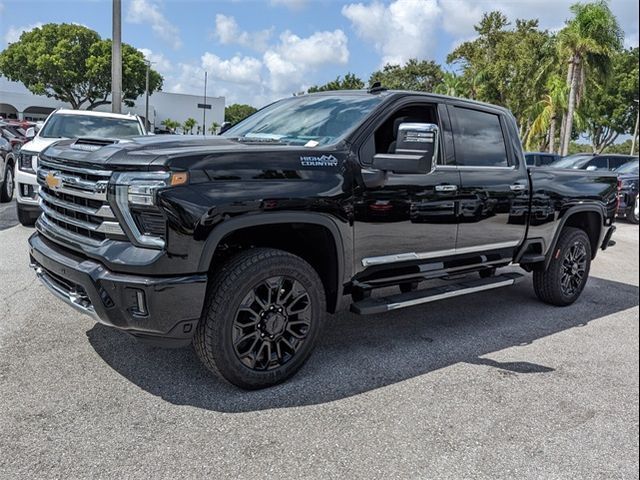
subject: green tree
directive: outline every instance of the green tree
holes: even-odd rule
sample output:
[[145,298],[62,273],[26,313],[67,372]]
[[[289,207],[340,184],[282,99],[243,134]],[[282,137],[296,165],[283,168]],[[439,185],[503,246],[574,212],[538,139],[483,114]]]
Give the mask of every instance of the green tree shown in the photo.
[[600,153],[610,145],[614,143],[620,134],[633,134],[638,109],[639,67],[639,48],[635,48],[617,53],[612,57],[611,74],[608,81],[589,86],[589,95],[585,96],[581,109],[586,125],[586,132],[591,140],[593,153]]
[[226,107],[225,110],[225,121],[229,122],[234,125],[257,111],[257,109],[249,105],[245,104],[233,104]]
[[209,132],[213,135],[217,135],[219,129],[221,125],[218,123],[214,121],[209,128]]
[[167,118],[162,121],[161,124],[162,125],[169,130],[175,134],[175,130],[181,126],[181,123],[177,121]]
[[353,73],[348,73],[342,78],[339,76],[334,80],[320,86],[313,86],[308,89],[306,93],[311,93],[327,91],[342,90],[355,90],[364,88],[365,85],[363,81]]
[[439,84],[443,81],[444,73],[440,65],[432,61],[410,59],[404,66],[387,64],[382,69],[373,73],[370,77],[369,84],[379,82],[383,86],[391,89],[421,91],[433,92]]
[[504,106],[510,109],[523,129],[523,137],[527,136],[532,124],[531,107],[539,101],[543,94],[548,75],[557,63],[554,58],[555,51],[554,38],[549,32],[538,30],[538,20],[516,20],[513,28],[505,15],[497,11],[485,13],[475,29],[478,34],[477,38],[463,43],[447,56],[447,62],[456,65],[461,71],[460,85],[465,85],[466,95],[471,98]]
[[437,85],[434,91],[439,94],[457,97],[469,97],[469,90],[468,86],[464,80],[463,77],[453,72],[445,72],[441,83]]
[[567,80],[568,90],[567,111],[564,119],[561,137],[561,145],[560,154],[567,155],[573,131],[574,114],[579,107],[588,76],[596,76],[605,77],[609,70],[613,55],[622,48],[622,33],[616,18],[612,13],[606,0],[598,0],[590,3],[578,3],[571,6],[571,12],[575,15],[559,34],[559,49],[561,58],[566,58],[568,63]]
[[[101,39],[97,32],[83,26],[72,24],[47,24],[22,34],[17,42],[12,43],[0,53],[0,74],[11,80],[23,83],[33,94],[44,95],[69,103],[75,109],[83,108],[92,109],[99,105],[110,104],[109,96],[111,89],[111,41]],[[133,106],[135,99],[144,93],[146,68],[142,53],[129,45],[123,43],[123,101],[128,106]],[[151,68],[150,73],[150,92],[161,90],[163,78],[160,74]]]
[[535,117],[532,123],[525,141],[526,148],[530,150],[534,149],[533,145],[537,142],[541,146],[535,149],[542,150],[546,145],[546,150],[551,153],[555,152],[555,142],[558,123],[566,106],[566,85],[562,78],[558,75],[553,75],[547,80],[546,91],[540,101],[532,107],[531,111]]
[[194,118],[190,117],[183,124],[183,129],[184,133],[186,133],[193,134],[193,130],[197,124],[198,123]]

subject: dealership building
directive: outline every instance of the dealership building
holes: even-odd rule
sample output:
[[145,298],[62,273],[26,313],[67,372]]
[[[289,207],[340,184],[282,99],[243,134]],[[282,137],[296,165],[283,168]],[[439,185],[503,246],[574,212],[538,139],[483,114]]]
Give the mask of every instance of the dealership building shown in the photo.
[[[168,118],[182,123],[190,117],[196,119],[198,125],[202,125],[204,112],[207,129],[215,122],[219,125],[224,122],[225,97],[207,97],[205,102],[203,96],[164,92],[160,91],[149,96],[149,121],[152,129],[161,128],[161,122]],[[71,108],[69,104],[49,97],[32,94],[21,84],[0,78],[0,117],[7,119],[16,119],[36,121],[43,120],[54,110],[60,108]],[[122,112],[139,115],[144,120],[145,112],[145,99],[144,95],[136,99],[134,107],[122,106]],[[110,105],[103,105],[95,108],[99,111],[111,111]]]

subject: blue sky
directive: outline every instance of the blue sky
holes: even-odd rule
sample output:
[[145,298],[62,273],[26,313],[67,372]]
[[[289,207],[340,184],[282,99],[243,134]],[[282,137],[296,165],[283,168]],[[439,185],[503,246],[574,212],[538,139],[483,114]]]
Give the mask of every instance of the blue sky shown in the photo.
[[[559,29],[570,16],[569,7],[575,0],[404,0],[343,2],[335,0],[268,0],[258,1],[123,0],[123,41],[141,49],[165,78],[164,90],[198,94],[202,93],[204,70],[209,74],[209,95],[225,95],[227,103],[242,102],[260,106],[272,100],[330,80],[347,72],[354,72],[366,81],[370,73],[386,62],[401,63],[412,57],[432,59],[444,64],[446,55],[455,45],[474,36],[473,26],[485,11],[500,10],[510,18],[539,18],[542,28]],[[82,0],[72,1],[0,0],[0,48],[17,39],[21,32],[47,22],[76,22],[96,30],[104,37],[111,37],[111,2],[103,0]],[[638,46],[638,2],[628,0],[611,0],[611,6],[626,34],[625,45]]]

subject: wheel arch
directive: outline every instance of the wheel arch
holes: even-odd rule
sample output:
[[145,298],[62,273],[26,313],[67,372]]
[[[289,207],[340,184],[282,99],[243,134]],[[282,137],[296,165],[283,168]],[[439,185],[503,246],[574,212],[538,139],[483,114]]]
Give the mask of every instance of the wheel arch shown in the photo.
[[594,259],[598,251],[603,234],[605,213],[603,207],[599,205],[592,204],[590,205],[577,205],[569,208],[558,223],[546,254],[545,263],[545,271],[553,257],[559,237],[565,227],[573,227],[581,229],[587,234],[590,240],[591,248],[591,258]]
[[[341,308],[341,302],[345,271],[345,240],[340,228],[332,218],[324,214],[313,212],[275,212],[241,216],[227,220],[214,228],[207,239],[199,263],[198,271],[208,271],[215,265],[216,257],[227,240],[245,238],[253,233],[259,233],[265,236],[255,242],[255,246],[268,246],[281,249],[297,255],[307,261],[318,273],[325,287],[327,302],[327,310],[332,313]],[[289,237],[279,245],[275,237],[288,234],[295,225],[301,232],[306,228],[322,230],[328,242],[322,244],[324,248],[331,247],[325,252],[316,245],[300,245],[292,247]]]

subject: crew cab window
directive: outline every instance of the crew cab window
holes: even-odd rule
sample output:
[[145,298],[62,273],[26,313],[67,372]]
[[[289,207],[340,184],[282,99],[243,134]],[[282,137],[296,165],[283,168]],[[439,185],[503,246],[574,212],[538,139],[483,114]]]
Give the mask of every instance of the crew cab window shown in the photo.
[[609,168],[610,170],[614,170],[618,168],[626,163],[631,159],[627,157],[608,157],[609,161]]
[[457,164],[463,166],[507,167],[509,164],[505,141],[499,116],[491,113],[459,107],[454,107],[453,109],[457,124],[454,128],[454,140]]
[[593,170],[594,168],[595,166],[595,170],[607,170],[609,169],[607,157],[595,157],[587,164],[586,168],[589,169]]

